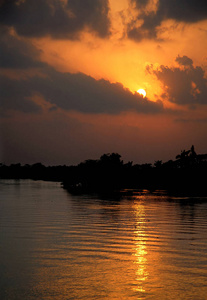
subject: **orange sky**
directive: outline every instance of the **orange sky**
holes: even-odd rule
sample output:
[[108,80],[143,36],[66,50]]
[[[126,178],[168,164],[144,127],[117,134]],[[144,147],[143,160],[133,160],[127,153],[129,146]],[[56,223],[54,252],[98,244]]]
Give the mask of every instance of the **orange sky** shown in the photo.
[[[152,162],[158,159],[172,159],[184,148],[190,148],[193,143],[198,152],[207,152],[206,132],[207,128],[207,82],[206,78],[207,62],[206,50],[207,46],[207,23],[206,4],[202,3],[183,1],[178,10],[173,10],[171,2],[162,0],[147,0],[143,1],[133,0],[100,0],[96,2],[67,0],[51,1],[31,0],[19,1],[15,0],[10,3],[4,1],[0,4],[2,60],[0,67],[3,91],[1,97],[2,104],[1,121],[2,127],[1,136],[0,161],[7,163],[34,163],[38,161],[47,164],[75,164],[89,158],[97,158],[104,153],[119,152],[125,160],[132,160],[137,163]],[[135,92],[140,88],[146,89],[147,97],[143,98]]]

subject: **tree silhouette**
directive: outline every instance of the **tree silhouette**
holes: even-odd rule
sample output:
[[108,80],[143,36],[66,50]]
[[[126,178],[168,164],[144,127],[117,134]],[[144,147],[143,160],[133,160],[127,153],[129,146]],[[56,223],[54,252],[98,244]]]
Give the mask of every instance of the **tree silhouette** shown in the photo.
[[116,153],[111,153],[103,154],[99,159],[95,160],[89,159],[82,162],[76,166],[52,166],[46,167],[40,163],[29,165],[13,164],[9,166],[0,163],[0,178],[16,179],[25,178],[40,180],[44,180],[59,181],[63,183],[63,187],[67,188],[71,192],[79,192],[83,193],[120,191],[122,189],[147,189],[151,190],[161,189],[165,189],[172,192],[179,192],[181,191],[207,194],[206,187],[206,178],[204,175],[207,171],[207,154],[197,154],[193,145],[189,150],[182,150],[180,154],[176,156],[176,160],[170,160],[164,163],[160,160],[155,161],[153,166],[149,163],[133,165],[132,161],[124,164],[120,154]]

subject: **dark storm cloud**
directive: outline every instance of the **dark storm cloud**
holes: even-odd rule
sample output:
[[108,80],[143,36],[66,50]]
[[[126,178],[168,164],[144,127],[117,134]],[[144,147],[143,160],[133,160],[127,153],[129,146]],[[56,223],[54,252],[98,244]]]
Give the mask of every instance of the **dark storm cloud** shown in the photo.
[[2,0],[0,6],[0,22],[3,24],[14,27],[18,33],[20,35],[32,37],[39,37],[47,35],[57,38],[76,38],[79,32],[86,27],[95,32],[102,37],[106,37],[109,33],[110,22],[108,16],[109,9],[108,4],[108,0],[67,0],[69,1],[54,0]]
[[165,92],[169,97],[169,101],[180,105],[184,105],[188,104],[192,105],[197,104],[207,104],[207,80],[205,77],[205,73],[203,69],[198,66],[194,67],[191,59],[186,56],[181,57],[179,56],[175,59],[182,67],[177,67],[169,68],[171,67],[161,65],[159,69],[154,70],[152,66],[148,66],[147,69],[148,72],[156,75],[157,79],[161,81],[165,90]]
[[159,0],[158,5],[157,11],[147,12],[142,8],[147,5],[149,1],[145,0],[139,1],[141,0],[131,0],[132,3],[135,3],[137,9],[140,10],[139,19],[143,21],[143,24],[139,27],[136,26],[134,21],[128,25],[128,36],[133,39],[138,40],[145,38],[157,38],[157,32],[158,28],[164,20],[172,19],[178,22],[193,23],[207,19],[207,1],[205,0],[170,0]]
[[[8,69],[15,70],[16,72],[16,76],[18,76],[20,70],[28,70],[31,68],[42,68],[47,66],[46,64],[39,61],[40,52],[34,47],[31,44],[12,35],[6,27],[2,26],[0,29],[0,65],[1,71]],[[41,111],[41,108],[31,100],[32,92],[30,88],[25,80],[14,80],[0,74],[0,111],[1,115],[5,115],[6,112],[10,110],[15,110],[22,111],[26,113],[31,112],[36,113]]]
[[27,84],[27,80],[15,80],[2,76],[0,76],[0,106],[1,114],[4,115],[7,111],[14,110],[21,111],[26,113],[31,112],[36,113],[41,111],[40,107],[33,102],[30,98],[32,96],[32,92],[30,88]]
[[2,27],[0,30],[0,68],[24,69],[33,68],[37,68],[42,67],[46,64],[40,62],[39,59],[38,61],[40,52],[36,50],[33,46],[25,41],[18,39],[10,34],[6,27]]
[[138,9],[142,8],[148,4],[149,4],[150,0],[137,0],[139,1],[135,0],[131,0],[132,3],[136,5],[134,6]]
[[33,80],[33,84],[45,98],[49,102],[67,110],[76,110],[88,113],[104,113],[115,114],[123,111],[134,110],[139,112],[150,113],[162,111],[162,104],[152,102],[147,99],[143,99],[140,95],[131,93],[128,89],[124,89],[123,85],[119,83],[113,84],[106,80],[96,80],[91,77],[81,73],[76,74],[62,73],[52,70],[49,73],[49,77],[43,80],[37,77]]
[[157,14],[163,19],[172,19],[188,23],[192,23],[196,22],[201,21],[207,18],[207,1],[205,0],[198,0],[200,1],[194,0],[160,0]]
[[[155,113],[162,112],[163,110],[162,102],[154,102],[150,101],[146,98],[144,99],[138,94],[132,94],[129,90],[124,88],[120,83],[113,84],[106,80],[96,80],[91,77],[81,73],[75,74],[58,72],[48,67],[44,77],[37,76],[22,80],[16,80],[4,78],[3,89],[0,95],[3,108],[20,110],[24,111],[29,109],[29,97],[36,94],[43,96],[46,101],[56,106],[65,110],[73,110],[85,113],[100,113],[117,114],[121,112],[131,110],[143,113]],[[32,113],[35,108],[30,106]]]
[[186,56],[181,57],[179,56],[178,56],[175,61],[179,63],[180,65],[187,66],[192,66],[193,64],[193,60]]

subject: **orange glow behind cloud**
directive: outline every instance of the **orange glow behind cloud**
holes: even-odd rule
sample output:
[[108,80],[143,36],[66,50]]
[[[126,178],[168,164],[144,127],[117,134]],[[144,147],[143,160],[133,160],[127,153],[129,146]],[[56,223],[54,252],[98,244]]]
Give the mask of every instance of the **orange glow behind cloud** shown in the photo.
[[[145,67],[151,63],[155,66],[164,65],[173,65],[175,58],[178,54],[183,53],[193,59],[194,63],[203,64],[206,56],[205,50],[207,42],[204,38],[205,32],[190,24],[183,33],[180,27],[172,32],[168,31],[168,40],[161,43],[156,43],[153,41],[143,41],[138,43],[125,39],[117,39],[113,36],[107,40],[102,40],[88,33],[83,33],[81,41],[54,40],[49,38],[44,38],[32,41],[42,52],[42,60],[52,65],[60,71],[73,73],[82,72],[97,79],[103,78],[113,82],[120,82],[127,88],[134,92],[141,88],[147,90],[147,96],[152,100],[157,100],[163,92],[160,82],[155,78],[146,73]],[[203,48],[194,47],[194,46],[203,38]],[[170,20],[162,25],[171,28]],[[202,22],[202,27],[206,26],[207,22]],[[192,45],[187,47],[185,45]]]

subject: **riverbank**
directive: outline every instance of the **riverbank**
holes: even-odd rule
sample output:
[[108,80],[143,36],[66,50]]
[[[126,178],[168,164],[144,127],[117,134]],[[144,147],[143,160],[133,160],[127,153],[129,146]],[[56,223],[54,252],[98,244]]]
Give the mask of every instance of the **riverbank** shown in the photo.
[[167,162],[157,161],[153,165],[148,163],[139,165],[132,162],[124,163],[119,154],[115,153],[102,155],[99,160],[87,160],[75,166],[45,166],[40,163],[29,165],[13,164],[9,166],[0,164],[0,178],[9,179],[27,179],[51,181],[57,181],[62,183],[63,188],[67,189],[71,193],[75,194],[88,193],[117,193],[125,189],[135,189],[148,190],[152,192],[159,190],[166,190],[172,194],[206,195],[207,159],[207,155],[197,155],[193,146],[187,151],[181,151],[181,154],[176,156],[175,161],[171,160]]

